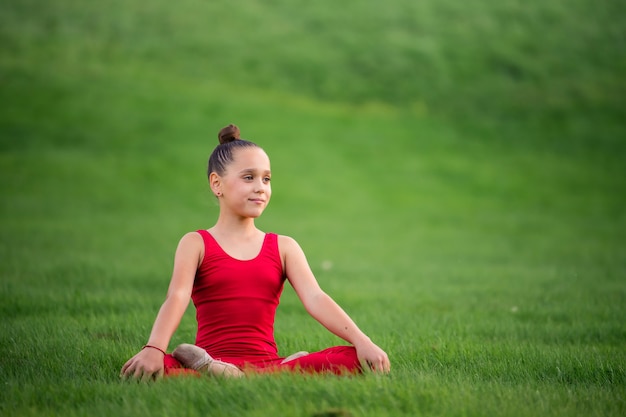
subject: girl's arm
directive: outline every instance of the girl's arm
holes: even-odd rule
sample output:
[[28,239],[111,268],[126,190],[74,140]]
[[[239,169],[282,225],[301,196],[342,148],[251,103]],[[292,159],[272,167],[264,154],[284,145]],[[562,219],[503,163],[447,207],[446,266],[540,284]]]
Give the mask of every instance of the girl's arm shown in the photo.
[[203,239],[198,233],[192,232],[183,236],[178,245],[175,256],[173,273],[166,298],[160,309],[153,326],[147,345],[152,347],[143,349],[125,363],[121,371],[121,376],[139,378],[145,380],[152,379],[162,376],[164,370],[163,363],[163,354],[167,349],[171,338],[179,324],[189,303],[196,271],[203,254]]
[[285,236],[280,236],[279,244],[284,257],[285,271],[290,282],[308,313],[334,334],[354,345],[360,361],[375,371],[389,372],[390,364],[387,354],[370,340],[368,336],[364,334],[342,308],[329,296],[321,289],[311,270],[304,253],[295,240]]

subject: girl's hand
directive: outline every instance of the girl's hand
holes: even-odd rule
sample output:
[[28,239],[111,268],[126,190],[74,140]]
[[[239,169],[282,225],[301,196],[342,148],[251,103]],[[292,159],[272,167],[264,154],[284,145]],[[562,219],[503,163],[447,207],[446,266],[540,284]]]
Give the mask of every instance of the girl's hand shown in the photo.
[[121,370],[120,377],[125,379],[132,378],[144,382],[158,379],[164,375],[163,353],[156,349],[149,348],[142,350],[126,362]]
[[379,372],[386,373],[390,372],[390,362],[386,353],[379,347],[371,341],[367,341],[355,346],[358,358],[364,368],[367,368],[375,372]]

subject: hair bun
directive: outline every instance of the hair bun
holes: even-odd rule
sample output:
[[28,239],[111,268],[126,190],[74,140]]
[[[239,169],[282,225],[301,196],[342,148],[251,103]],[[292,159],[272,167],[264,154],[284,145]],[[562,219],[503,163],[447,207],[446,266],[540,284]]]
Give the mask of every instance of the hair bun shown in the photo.
[[240,130],[236,125],[230,124],[229,125],[221,129],[218,134],[219,143],[222,144],[234,141],[240,139]]

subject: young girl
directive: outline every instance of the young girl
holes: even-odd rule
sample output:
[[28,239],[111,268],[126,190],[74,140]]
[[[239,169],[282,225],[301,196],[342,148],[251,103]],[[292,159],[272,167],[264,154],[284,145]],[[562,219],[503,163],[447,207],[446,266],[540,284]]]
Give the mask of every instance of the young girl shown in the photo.
[[[156,318],[147,345],[123,365],[121,376],[147,380],[167,375],[190,372],[239,377],[248,372],[273,372],[283,370],[299,370],[307,372],[360,373],[363,365],[376,372],[389,372],[390,366],[387,354],[367,337],[333,299],[320,288],[299,245],[290,237],[261,232],[253,221],[262,214],[271,197],[271,175],[269,158],[259,145],[239,138],[239,129],[232,124],[219,131],[219,144],[210,156],[208,169],[210,188],[219,201],[220,210],[218,220],[212,228],[188,233],[182,237],[176,250],[173,273],[166,298]],[[330,331],[353,345],[332,347],[315,353],[300,352],[285,358],[279,356],[274,338],[274,317],[285,280],[289,281],[309,314]],[[195,345],[183,344],[168,355],[166,350],[191,298],[194,302],[198,325]]]

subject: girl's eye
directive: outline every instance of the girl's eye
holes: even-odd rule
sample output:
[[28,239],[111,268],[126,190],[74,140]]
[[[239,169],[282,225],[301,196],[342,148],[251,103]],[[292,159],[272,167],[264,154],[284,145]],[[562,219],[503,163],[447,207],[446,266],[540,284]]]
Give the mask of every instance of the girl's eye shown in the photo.
[[271,178],[269,177],[265,177],[264,180],[266,182],[270,182],[271,180]]
[[251,180],[254,178],[250,175],[247,175],[243,177],[243,179],[247,180]]

